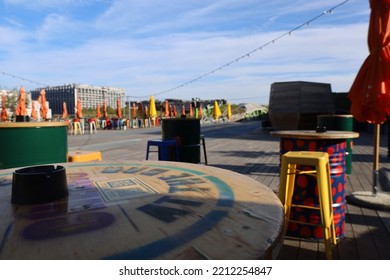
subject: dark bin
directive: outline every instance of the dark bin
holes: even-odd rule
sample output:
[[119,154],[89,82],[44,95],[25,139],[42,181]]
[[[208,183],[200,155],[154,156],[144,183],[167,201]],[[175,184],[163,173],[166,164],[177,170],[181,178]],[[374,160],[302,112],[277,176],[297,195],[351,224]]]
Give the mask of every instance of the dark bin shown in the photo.
[[67,162],[68,143],[67,132],[68,122],[9,122],[7,123],[0,123],[0,137],[1,141],[0,150],[0,169],[6,169],[10,168],[35,165],[53,163]]
[[[174,139],[178,140],[180,147],[180,162],[196,163],[200,163],[200,119],[195,119],[180,118],[176,119],[162,119],[162,139]],[[170,154],[168,157],[168,160],[175,160],[175,156]]]
[[[353,115],[317,115],[317,126],[323,128],[321,127],[326,127],[326,130],[347,131],[353,131]],[[352,139],[347,139],[346,144],[347,142],[346,153],[346,174],[352,174],[352,149],[353,143]]]

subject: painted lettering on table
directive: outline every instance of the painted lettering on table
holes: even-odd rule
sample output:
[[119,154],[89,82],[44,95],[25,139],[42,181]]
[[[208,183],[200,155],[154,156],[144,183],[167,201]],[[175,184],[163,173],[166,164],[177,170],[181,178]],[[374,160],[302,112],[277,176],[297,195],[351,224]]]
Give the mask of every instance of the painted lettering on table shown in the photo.
[[43,220],[32,224],[24,228],[22,235],[25,239],[30,240],[42,240],[51,238],[60,237],[76,234],[99,229],[109,226],[115,221],[115,217],[112,214],[103,212],[89,212],[85,213],[74,214]]

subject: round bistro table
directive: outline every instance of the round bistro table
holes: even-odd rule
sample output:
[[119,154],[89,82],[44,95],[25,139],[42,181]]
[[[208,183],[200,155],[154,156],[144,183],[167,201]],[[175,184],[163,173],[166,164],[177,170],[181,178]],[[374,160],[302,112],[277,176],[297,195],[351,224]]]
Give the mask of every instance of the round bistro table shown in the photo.
[[0,170],[0,259],[209,259],[269,259],[276,258],[282,244],[284,235],[283,228],[284,215],[281,203],[277,197],[270,189],[253,179],[230,171],[203,165],[177,162],[153,161],[103,162],[94,163],[72,163],[60,164],[65,167],[69,195],[65,198],[54,202],[36,205],[17,205],[11,203],[13,169]]
[[[331,172],[332,191],[334,218],[336,233],[336,237],[340,237],[344,235],[345,229],[345,223],[346,201],[345,197],[346,185],[346,157],[347,139],[356,138],[360,135],[356,132],[346,131],[332,131],[320,132],[305,130],[288,130],[284,131],[272,131],[271,136],[280,137],[280,153],[281,155],[289,151],[320,151],[328,153]],[[286,233],[288,236],[309,238],[316,239],[322,239],[323,235],[322,231],[320,213],[316,210],[297,207],[292,207],[290,219],[298,221],[300,223],[290,222]],[[315,177],[307,175],[300,175],[296,177],[294,193],[292,203],[298,205],[319,206],[318,193]],[[304,166],[300,169],[304,169],[311,168]]]

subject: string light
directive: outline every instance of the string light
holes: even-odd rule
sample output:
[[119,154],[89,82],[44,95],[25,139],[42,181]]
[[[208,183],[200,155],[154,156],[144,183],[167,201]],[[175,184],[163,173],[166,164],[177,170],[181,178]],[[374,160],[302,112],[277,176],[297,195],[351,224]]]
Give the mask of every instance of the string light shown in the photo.
[[27,82],[34,84],[41,85],[46,86],[44,87],[48,87],[50,86],[44,83],[39,82],[28,79],[14,75],[15,74],[11,74],[1,71],[0,72],[1,74],[12,77],[12,78],[21,80]]
[[[234,63],[237,63],[244,59],[248,57],[252,54],[261,50],[271,44],[274,44],[281,39],[286,36],[290,36],[294,32],[306,26],[308,26],[313,22],[317,20],[323,16],[327,14],[333,14],[334,10],[350,1],[346,0],[342,2],[325,11],[311,19],[296,27],[284,33],[272,40],[243,55],[221,66],[198,77],[179,85],[169,89],[153,94],[155,96],[156,96],[172,92],[181,88],[187,86],[208,76],[213,75],[216,71],[220,71],[228,67]],[[0,72],[1,74],[5,75],[21,80],[35,84],[44,86],[48,87],[49,85],[21,77],[1,71]],[[151,95],[145,96],[127,96],[133,98],[147,98]]]
[[[263,50],[263,48],[268,46],[268,45],[272,44],[286,36],[290,36],[294,32],[306,26],[310,26],[311,23],[317,20],[323,16],[327,14],[332,15],[334,10],[350,1],[346,0],[338,4],[325,11],[311,19],[281,35],[257,48],[229,62],[224,65],[202,75],[194,79],[184,83],[179,86],[174,87],[160,92],[155,93],[154,96],[156,96],[172,92],[180,88],[188,85],[193,82],[197,81],[207,76],[214,74],[216,71],[221,70],[229,66],[234,63],[238,63],[241,60],[248,57],[255,52]],[[150,96],[128,96],[135,98],[145,98]]]

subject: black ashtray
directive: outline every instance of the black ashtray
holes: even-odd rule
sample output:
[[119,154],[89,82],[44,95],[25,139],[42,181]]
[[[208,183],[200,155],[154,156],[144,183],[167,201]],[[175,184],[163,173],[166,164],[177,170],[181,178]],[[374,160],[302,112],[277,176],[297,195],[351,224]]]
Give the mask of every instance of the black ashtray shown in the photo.
[[65,168],[62,166],[47,165],[43,166],[36,166],[19,169],[14,171],[12,183],[12,193],[11,202],[15,204],[24,204],[22,205],[45,203],[66,197],[68,193],[66,174]]
[[319,127],[321,126],[317,126],[316,131],[318,133],[325,133],[327,130],[325,126]]

